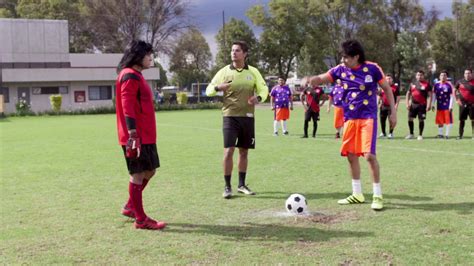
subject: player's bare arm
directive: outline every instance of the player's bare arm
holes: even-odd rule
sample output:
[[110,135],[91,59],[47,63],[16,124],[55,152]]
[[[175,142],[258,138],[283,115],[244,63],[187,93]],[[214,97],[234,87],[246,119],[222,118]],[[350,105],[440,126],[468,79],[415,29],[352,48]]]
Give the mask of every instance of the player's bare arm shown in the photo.
[[390,120],[390,124],[392,127],[393,129],[396,125],[397,121],[397,116],[395,106],[393,93],[390,86],[386,80],[384,79],[383,79],[380,85],[382,88],[388,101],[390,106],[391,112],[389,119]]
[[408,89],[406,95],[406,107],[408,111],[410,108],[410,102],[411,94],[410,89]]

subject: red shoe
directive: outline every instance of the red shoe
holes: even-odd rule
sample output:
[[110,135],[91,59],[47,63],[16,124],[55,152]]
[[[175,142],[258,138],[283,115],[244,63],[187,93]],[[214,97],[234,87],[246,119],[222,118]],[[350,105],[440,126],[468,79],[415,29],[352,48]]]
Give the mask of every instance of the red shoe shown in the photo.
[[121,212],[122,214],[123,215],[130,218],[135,219],[135,214],[133,210],[128,208],[124,207]]
[[160,221],[156,221],[148,217],[142,222],[139,222],[135,221],[134,224],[135,228],[138,229],[159,230],[160,230],[166,227],[167,224],[164,222]]

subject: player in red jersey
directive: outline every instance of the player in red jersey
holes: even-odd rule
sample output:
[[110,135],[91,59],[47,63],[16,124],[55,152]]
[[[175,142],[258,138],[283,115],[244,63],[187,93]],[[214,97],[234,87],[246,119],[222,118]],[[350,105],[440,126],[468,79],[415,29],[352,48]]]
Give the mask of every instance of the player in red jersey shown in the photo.
[[156,221],[147,216],[143,208],[142,197],[142,193],[150,179],[154,176],[156,168],[160,166],[156,143],[156,126],[155,113],[153,103],[153,94],[151,89],[142,75],[142,71],[149,68],[152,64],[152,45],[143,41],[132,41],[127,47],[117,69],[119,73],[116,83],[116,112],[119,143],[122,147],[130,177],[129,184],[129,197],[128,201],[122,210],[122,214],[135,219],[134,226],[138,229],[160,230],[166,226],[166,222]]
[[456,101],[460,107],[459,116],[460,123],[459,130],[459,137],[456,139],[462,139],[463,137],[465,121],[469,115],[471,121],[472,133],[472,137],[474,140],[474,80],[472,74],[472,69],[469,68],[464,70],[464,79],[459,80],[455,85],[456,95]]
[[[389,135],[386,134],[386,121],[390,114],[390,105],[388,101],[387,97],[382,89],[380,89],[379,105],[380,113],[381,130],[382,132],[379,137],[380,138],[386,137],[392,140],[394,128],[390,123],[389,128]],[[386,74],[386,80],[390,86],[392,90],[393,96],[395,100],[395,110],[398,110],[398,106],[400,101],[399,89],[398,84],[394,84],[393,78],[390,74]]]
[[406,139],[414,139],[414,124],[413,120],[418,116],[419,124],[419,133],[418,140],[422,140],[423,138],[424,121],[426,117],[426,112],[431,109],[432,88],[428,81],[425,80],[424,75],[424,71],[420,70],[416,73],[416,81],[411,84],[407,92],[406,97],[406,105],[409,112],[408,117],[408,122],[410,133],[406,137]]
[[302,91],[300,95],[300,99],[305,110],[304,130],[304,134],[301,138],[308,138],[308,126],[310,120],[313,119],[313,128],[312,137],[315,138],[317,130],[320,113],[320,107],[324,104],[325,100],[324,96],[324,92],[322,88],[318,86],[309,86]]

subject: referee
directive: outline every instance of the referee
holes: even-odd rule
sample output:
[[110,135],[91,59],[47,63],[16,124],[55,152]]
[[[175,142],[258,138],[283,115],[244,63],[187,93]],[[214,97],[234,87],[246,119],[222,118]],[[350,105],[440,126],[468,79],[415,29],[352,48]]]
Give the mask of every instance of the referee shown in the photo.
[[248,195],[255,195],[255,193],[247,186],[245,182],[248,163],[248,149],[255,149],[255,124],[254,115],[255,105],[266,100],[268,93],[268,88],[263,78],[257,69],[246,64],[246,59],[248,55],[248,45],[242,41],[237,41],[232,44],[231,57],[232,63],[219,70],[206,89],[207,96],[214,96],[219,92],[223,92],[223,125],[224,147],[223,165],[225,184],[223,196],[226,200],[232,198],[231,177],[233,166],[233,154],[236,146],[239,150],[239,158],[238,162],[239,178],[238,192]]

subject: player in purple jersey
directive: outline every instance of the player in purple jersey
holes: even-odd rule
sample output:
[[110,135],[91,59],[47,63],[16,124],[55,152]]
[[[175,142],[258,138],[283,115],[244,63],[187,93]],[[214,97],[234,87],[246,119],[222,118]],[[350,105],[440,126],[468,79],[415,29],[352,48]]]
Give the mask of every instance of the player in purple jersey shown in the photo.
[[334,128],[336,129],[336,133],[335,138],[338,139],[340,138],[342,129],[344,124],[344,117],[342,97],[344,92],[344,88],[343,87],[340,79],[337,79],[335,85],[331,90],[329,94],[329,101],[327,109],[328,114],[330,111],[330,107],[333,106],[334,110]]
[[278,129],[280,122],[282,126],[282,131],[283,135],[288,135],[287,124],[287,120],[289,120],[290,110],[293,110],[293,102],[291,89],[286,85],[286,79],[282,76],[278,78],[278,85],[274,86],[271,91],[270,96],[271,96],[270,101],[272,108],[274,112],[274,136],[278,136]]
[[344,114],[345,120],[343,137],[341,151],[341,155],[348,157],[352,182],[353,193],[346,198],[338,201],[339,204],[350,204],[363,203],[365,199],[362,193],[360,178],[360,171],[359,156],[363,156],[368,161],[373,183],[373,200],[370,208],[380,211],[383,207],[383,201],[380,180],[380,170],[375,151],[375,147],[377,138],[377,92],[378,86],[381,86],[387,97],[391,111],[389,118],[392,125],[396,125],[397,119],[392,90],[384,77],[383,70],[376,64],[365,60],[365,54],[363,48],[359,42],[355,40],[348,40],[341,44],[342,56],[341,64],[333,68],[326,73],[315,76],[303,78],[301,84],[305,87],[308,83],[315,87],[320,84],[332,82],[337,79],[341,79],[344,88],[343,99]]
[[[433,94],[436,96],[432,97],[433,99],[433,112],[434,110],[434,103],[436,100],[437,104],[436,107],[437,111],[436,116],[436,123],[438,126],[438,138],[444,138],[449,139],[449,132],[452,126],[453,122],[452,113],[453,103],[455,99],[454,87],[448,80],[448,71],[444,70],[440,72],[440,81],[434,85]],[[445,137],[443,137],[443,129],[444,125],[446,128],[446,132]]]

